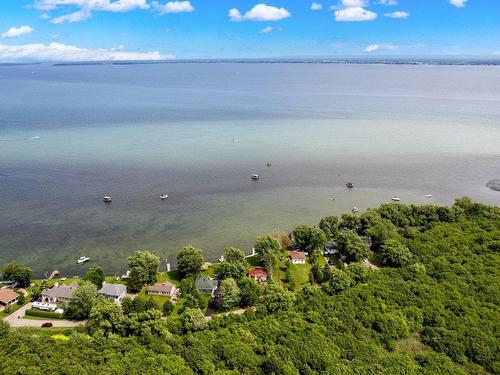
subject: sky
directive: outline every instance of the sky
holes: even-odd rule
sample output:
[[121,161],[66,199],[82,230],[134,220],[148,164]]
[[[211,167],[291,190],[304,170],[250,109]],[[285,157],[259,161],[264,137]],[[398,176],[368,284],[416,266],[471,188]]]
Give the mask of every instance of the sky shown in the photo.
[[200,59],[208,58],[330,57],[357,56],[366,57],[389,56],[465,56],[500,57],[500,0],[319,0],[315,1],[297,0],[198,0],[181,1],[155,0],[0,0],[0,62],[37,61]]

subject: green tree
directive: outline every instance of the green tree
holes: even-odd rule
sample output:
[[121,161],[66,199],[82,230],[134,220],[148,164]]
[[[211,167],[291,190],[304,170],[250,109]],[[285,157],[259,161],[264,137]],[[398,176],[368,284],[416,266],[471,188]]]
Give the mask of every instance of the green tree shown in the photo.
[[10,326],[8,322],[2,319],[1,321],[0,319],[0,339],[1,339],[6,336],[7,336],[10,331]]
[[339,226],[340,230],[346,230],[359,231],[357,230],[361,228],[361,221],[360,217],[353,214],[347,213],[345,213],[341,215],[341,220]]
[[221,282],[220,291],[221,301],[222,299],[221,305],[224,309],[228,310],[233,308],[239,305],[240,301],[240,290],[235,279],[231,278],[227,278]]
[[233,278],[238,280],[242,278],[246,275],[247,270],[243,262],[232,262],[225,260],[218,265],[217,272],[217,278],[221,280],[229,278]]
[[25,298],[24,294],[20,294],[18,298],[18,302],[17,300],[18,305],[24,305],[26,301],[26,296]]
[[324,244],[326,240],[325,234],[320,228],[316,227],[309,227],[305,225],[299,225],[294,229],[293,234],[296,243],[299,248],[304,251],[311,253],[315,250],[321,248]]
[[275,266],[281,253],[281,246],[279,241],[270,235],[266,234],[258,237],[254,243],[254,248],[257,255],[259,259],[262,263],[268,270],[271,276]]
[[28,267],[24,265],[15,262],[11,262],[4,268],[3,273],[3,277],[5,280],[9,280],[13,281],[17,283],[19,287],[24,288],[28,287],[30,285],[32,274],[32,270]]
[[89,315],[91,311],[94,301],[97,295],[97,290],[96,286],[92,283],[88,281],[81,281],[76,289],[73,294],[69,302],[66,307],[65,312],[65,316],[71,319],[77,320],[81,320],[86,319]]
[[322,219],[321,220],[319,224],[319,228],[323,231],[327,239],[331,241],[336,239],[338,235],[339,231],[339,220],[337,216],[329,216]]
[[264,305],[269,312],[272,313],[282,311],[286,311],[290,310],[293,304],[293,293],[289,291],[284,289],[280,285],[273,283],[269,283],[265,288],[263,298]]
[[253,280],[248,278],[244,278],[239,281],[238,285],[240,289],[240,306],[242,307],[253,306],[257,304],[259,297],[260,292],[258,287]]
[[169,300],[166,300],[163,305],[162,307],[163,315],[165,316],[169,316],[172,312],[174,308],[174,304]]
[[[116,306],[116,304],[109,300],[100,297],[95,300],[87,320],[86,327],[90,334],[95,335],[98,331],[104,336],[114,333],[124,336],[126,333],[126,318],[123,314],[122,310]],[[92,283],[91,285],[95,287]]]
[[331,272],[332,272],[331,280],[326,283],[322,285],[322,290],[326,293],[330,295],[334,295],[339,293],[345,290],[354,285],[354,281],[349,275],[342,271],[334,268]]
[[181,319],[182,317],[182,322],[184,330],[188,331],[196,331],[205,329],[208,325],[204,315],[200,309],[194,308],[186,308],[183,313]]
[[389,239],[381,246],[379,255],[382,263],[386,265],[398,267],[403,266],[409,263],[412,258],[412,254],[409,249],[397,240],[393,239]]
[[337,244],[339,253],[347,257],[347,261],[360,261],[367,258],[369,254],[369,248],[365,242],[353,231],[349,230],[345,230],[339,234]]
[[93,283],[99,289],[101,288],[105,278],[104,272],[101,266],[93,266],[88,270],[82,279]]
[[182,278],[193,275],[195,276],[199,273],[204,262],[203,254],[202,250],[191,246],[187,246],[180,250],[177,256],[178,270]]
[[144,309],[145,311],[153,309],[156,310],[162,310],[161,306],[152,298],[154,297],[150,297],[146,302],[144,306]]
[[146,285],[154,283],[156,280],[156,275],[158,271],[160,263],[160,258],[151,252],[145,251],[138,251],[133,256],[128,257],[128,262],[130,273],[127,283],[128,288],[133,291],[139,291]]
[[244,261],[244,253],[241,249],[233,247],[229,247],[224,249],[224,255],[225,261],[232,263],[243,263]]

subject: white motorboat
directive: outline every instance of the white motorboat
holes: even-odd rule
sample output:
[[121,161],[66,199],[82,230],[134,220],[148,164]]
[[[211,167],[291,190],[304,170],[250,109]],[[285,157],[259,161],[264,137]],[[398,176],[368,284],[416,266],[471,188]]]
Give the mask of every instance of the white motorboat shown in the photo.
[[112,200],[111,196],[104,196],[103,199],[104,202],[107,203],[111,203],[112,201]]
[[160,197],[161,200],[164,200],[168,198],[168,194],[164,193],[165,194],[161,194]]
[[354,187],[353,183],[349,182],[347,184],[346,182],[346,187],[350,189],[354,188]]
[[400,201],[400,198],[398,197],[392,197],[391,199],[393,200],[391,201],[398,202]]
[[259,180],[260,178],[258,174],[252,174],[251,177],[251,179],[255,180]]
[[353,207],[352,210],[353,213],[358,213],[360,211],[359,208],[355,207]]
[[76,264],[81,264],[86,262],[90,260],[90,258],[89,257],[81,256],[76,262],[78,263]]
[[424,197],[428,198],[432,198],[434,196],[432,194],[428,194]]

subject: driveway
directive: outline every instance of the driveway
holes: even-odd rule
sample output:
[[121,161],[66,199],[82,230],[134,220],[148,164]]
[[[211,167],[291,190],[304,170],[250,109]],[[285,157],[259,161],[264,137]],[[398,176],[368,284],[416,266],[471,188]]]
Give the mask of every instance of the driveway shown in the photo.
[[3,319],[8,322],[11,327],[41,327],[41,323],[49,322],[53,324],[53,327],[62,327],[60,328],[76,327],[85,324],[86,321],[76,321],[78,322],[67,320],[53,320],[49,319],[41,320],[21,319],[25,315],[25,311],[31,307],[31,303],[28,303],[22,307],[8,316]]

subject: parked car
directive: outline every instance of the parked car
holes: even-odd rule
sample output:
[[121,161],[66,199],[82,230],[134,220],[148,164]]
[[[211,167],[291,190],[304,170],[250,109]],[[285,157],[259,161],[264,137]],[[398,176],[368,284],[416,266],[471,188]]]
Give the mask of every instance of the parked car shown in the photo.
[[53,326],[54,325],[50,322],[44,322],[46,323],[42,323],[41,327],[44,328],[49,328]]

